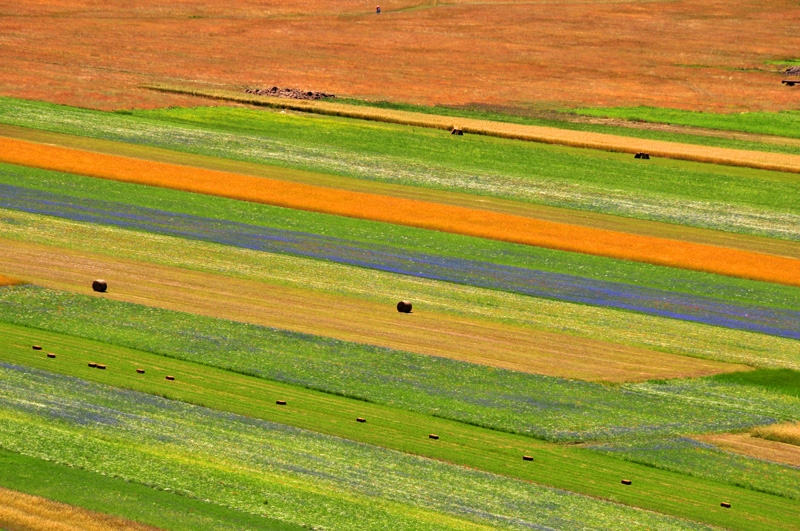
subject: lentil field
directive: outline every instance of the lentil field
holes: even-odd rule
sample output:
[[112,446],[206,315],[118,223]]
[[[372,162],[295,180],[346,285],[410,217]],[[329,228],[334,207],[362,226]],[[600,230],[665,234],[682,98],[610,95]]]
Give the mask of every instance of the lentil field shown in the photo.
[[[742,452],[729,442],[744,433],[779,432],[800,423],[800,270],[798,180],[794,173],[679,160],[636,161],[629,154],[467,134],[279,109],[205,107],[107,112],[5,98],[0,101],[0,489],[0,501],[36,496],[70,505],[62,517],[85,510],[159,529],[409,529],[418,530],[563,529],[668,529],[797,530],[800,469],[787,452]],[[11,502],[0,504],[0,527],[13,529],[11,512]],[[397,311],[402,299],[413,304],[411,313]],[[107,281],[106,291],[92,288],[98,278]]]

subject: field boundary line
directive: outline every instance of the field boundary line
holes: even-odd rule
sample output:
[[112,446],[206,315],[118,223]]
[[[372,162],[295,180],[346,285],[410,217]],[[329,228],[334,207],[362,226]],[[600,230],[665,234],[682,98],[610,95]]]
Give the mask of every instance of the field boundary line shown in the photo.
[[742,150],[620,136],[604,133],[567,130],[553,127],[526,125],[467,118],[451,117],[407,111],[356,106],[347,104],[316,100],[299,100],[251,95],[232,91],[196,88],[163,84],[143,85],[147,89],[168,93],[181,94],[267,107],[290,109],[312,113],[428,128],[447,130],[457,127],[465,133],[607,151],[630,153],[647,152],[650,156],[793,173],[800,173],[800,155]]
[[795,286],[800,286],[800,260],[754,252],[585,227],[455,206],[303,184],[97,153],[0,137],[0,160],[12,164],[223,197],[283,207],[453,233],[560,250],[601,256]]

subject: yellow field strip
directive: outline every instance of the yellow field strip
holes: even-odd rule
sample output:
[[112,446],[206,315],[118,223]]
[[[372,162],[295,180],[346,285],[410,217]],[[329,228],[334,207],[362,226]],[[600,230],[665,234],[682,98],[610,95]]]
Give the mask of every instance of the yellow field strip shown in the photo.
[[0,276],[0,286],[5,286],[21,284],[22,282],[21,280],[8,277],[1,275]]
[[740,434],[713,434],[693,437],[703,442],[714,444],[721,448],[752,457],[800,467],[800,446],[776,441],[761,439],[746,433]]
[[96,295],[91,288],[91,280],[100,276],[109,282],[109,291],[102,296],[111,299],[306,333],[525,372],[592,381],[618,382],[693,377],[752,369],[745,365],[707,360],[495,322],[415,308],[412,314],[399,314],[393,305],[196,271],[0,238],[0,271],[23,275],[33,284],[73,292]]
[[166,92],[191,95],[262,106],[291,109],[322,114],[414,126],[449,130],[455,126],[467,133],[601,150],[631,153],[646,152],[653,156],[787,172],[800,173],[800,155],[784,154],[732,149],[636,138],[600,133],[568,130],[550,127],[515,124],[485,120],[451,117],[406,111],[358,106],[326,101],[311,101],[255,96],[239,92],[168,85],[149,85],[144,88]]
[[198,193],[310,211],[410,226],[504,241],[655,264],[791,285],[800,286],[800,260],[739,250],[615,232],[460,207],[315,186],[89,152],[0,137],[0,160],[7,163]]
[[607,230],[690,242],[800,259],[800,244],[790,241],[659,222],[549,206],[491,197],[360,179],[174,151],[150,146],[70,135],[0,124],[0,136],[102,153],[221,171],[340,189],[469,208]]
[[48,499],[11,490],[0,487],[0,528],[12,531],[157,531],[159,529],[120,518],[53,501]]
[[751,433],[754,436],[769,440],[800,446],[800,422],[785,423],[760,426],[752,430]]

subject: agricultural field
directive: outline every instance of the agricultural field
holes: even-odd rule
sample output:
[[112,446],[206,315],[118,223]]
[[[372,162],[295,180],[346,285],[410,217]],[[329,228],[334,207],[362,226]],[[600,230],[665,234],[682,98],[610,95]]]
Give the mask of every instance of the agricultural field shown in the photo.
[[[333,0],[301,5],[270,0],[151,2],[49,0],[0,6],[0,398],[0,530],[452,530],[669,530],[800,531],[800,145],[796,88],[780,85],[783,70],[796,64],[797,36],[786,23],[800,13],[790,2],[502,2],[391,0],[380,8]],[[275,87],[337,94],[316,101],[265,96],[246,89]]]

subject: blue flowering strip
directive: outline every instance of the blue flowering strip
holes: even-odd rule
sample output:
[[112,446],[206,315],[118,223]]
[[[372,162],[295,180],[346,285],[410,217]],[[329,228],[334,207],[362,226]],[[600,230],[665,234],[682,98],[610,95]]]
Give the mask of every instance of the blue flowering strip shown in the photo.
[[696,322],[800,340],[800,312],[755,305],[728,302],[720,299],[518,267],[424,253],[387,245],[371,244],[332,237],[208,218],[99,200],[78,198],[32,189],[0,184],[0,207],[32,213],[56,216],[62,218],[234,246],[248,249],[320,259],[395,273],[452,282],[569,302],[634,311],[657,316]]

